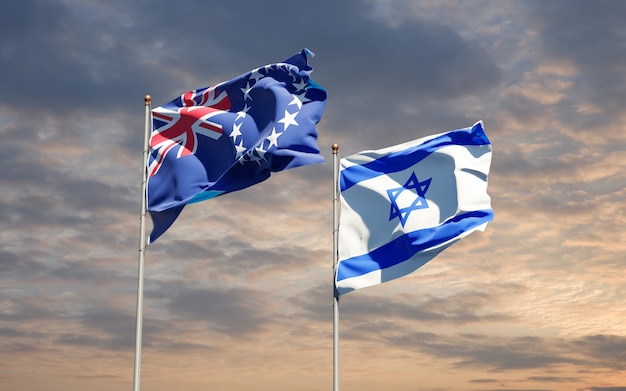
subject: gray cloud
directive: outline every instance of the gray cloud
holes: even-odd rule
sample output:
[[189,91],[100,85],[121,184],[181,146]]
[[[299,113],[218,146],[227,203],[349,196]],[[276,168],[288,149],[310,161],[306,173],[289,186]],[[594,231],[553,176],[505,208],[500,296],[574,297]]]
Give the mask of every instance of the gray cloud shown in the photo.
[[401,347],[412,349],[440,357],[453,360],[455,367],[486,367],[495,372],[536,368],[545,368],[567,364],[578,366],[582,368],[602,368],[608,366],[622,370],[626,364],[626,359],[620,349],[625,341],[624,337],[600,335],[588,336],[576,339],[529,337],[519,337],[507,338],[473,334],[451,335],[441,335],[433,333],[413,333],[400,336],[392,336],[385,338],[388,342]]
[[203,288],[178,288],[168,300],[168,309],[174,314],[189,319],[205,322],[222,332],[234,336],[244,336],[252,334],[262,328],[267,327],[271,320],[259,309],[263,308],[264,301],[259,292],[237,289],[222,290]]
[[[603,115],[615,116],[621,112],[623,107],[619,102],[626,100],[626,80],[622,71],[626,63],[626,52],[624,48],[624,28],[621,16],[626,12],[626,4],[618,0],[612,0],[595,3],[577,0],[575,1],[532,1],[523,3],[540,32],[542,55],[555,60],[569,63],[581,70],[578,80],[580,84],[579,94],[585,97],[602,109]],[[575,124],[564,115],[561,119],[568,124]],[[593,122],[602,121],[602,116],[593,116]]]

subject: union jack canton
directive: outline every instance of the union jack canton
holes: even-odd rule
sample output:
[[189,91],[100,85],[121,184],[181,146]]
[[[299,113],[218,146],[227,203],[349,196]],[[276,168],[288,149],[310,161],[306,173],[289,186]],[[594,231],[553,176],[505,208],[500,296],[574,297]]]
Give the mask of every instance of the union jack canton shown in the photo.
[[150,155],[147,168],[149,176],[147,190],[148,210],[154,224],[148,243],[153,242],[171,226],[186,204],[201,201],[251,186],[267,179],[271,173],[299,166],[323,162],[323,157],[318,153],[316,125],[321,119],[326,103],[327,92],[310,78],[311,68],[307,62],[307,55],[313,54],[306,49],[285,61],[260,67],[231,80],[209,87],[187,92],[168,103],[152,110],[153,124],[150,140]]

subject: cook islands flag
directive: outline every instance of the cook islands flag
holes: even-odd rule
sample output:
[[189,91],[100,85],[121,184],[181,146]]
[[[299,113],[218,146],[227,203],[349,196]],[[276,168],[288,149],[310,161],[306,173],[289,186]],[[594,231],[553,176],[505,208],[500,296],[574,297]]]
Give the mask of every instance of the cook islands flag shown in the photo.
[[271,173],[295,167],[322,162],[324,158],[319,154],[316,125],[322,117],[327,97],[326,91],[309,77],[312,71],[307,61],[310,51],[306,49],[283,62],[271,64],[255,69],[236,78],[213,86],[187,92],[168,103],[152,110],[153,125],[150,140],[150,152],[148,164],[147,205],[154,225],[148,243],[153,242],[170,227],[187,204],[201,201],[251,186],[267,179]]

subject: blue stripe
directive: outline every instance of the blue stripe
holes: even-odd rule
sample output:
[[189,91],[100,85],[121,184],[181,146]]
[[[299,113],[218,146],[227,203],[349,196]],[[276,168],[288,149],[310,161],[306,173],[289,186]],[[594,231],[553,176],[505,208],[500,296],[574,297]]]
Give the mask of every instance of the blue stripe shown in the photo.
[[225,191],[219,190],[205,190],[191,198],[187,203],[188,204],[196,203],[211,199],[221,195],[225,193]]
[[416,164],[439,149],[445,147],[453,145],[472,146],[489,145],[490,143],[482,127],[482,123],[478,122],[473,127],[451,131],[429,140],[419,145],[386,155],[380,158],[362,165],[353,166],[342,170],[340,176],[340,191],[344,191],[362,181],[370,179],[393,172],[404,170]]
[[406,261],[418,253],[447,242],[457,237],[463,233],[471,230],[483,224],[493,220],[493,209],[487,209],[460,214],[439,226],[415,231],[407,233],[376,249],[367,254],[356,256],[339,262],[336,281],[360,276],[376,270],[383,270]]

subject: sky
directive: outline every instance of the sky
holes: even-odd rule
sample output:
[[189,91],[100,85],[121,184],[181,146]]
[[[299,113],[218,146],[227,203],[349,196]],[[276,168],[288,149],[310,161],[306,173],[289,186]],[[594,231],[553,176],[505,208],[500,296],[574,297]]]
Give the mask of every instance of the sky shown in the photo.
[[626,273],[624,269],[626,243],[626,1],[357,0],[259,1],[22,0],[4,3],[0,23],[0,388],[7,391],[54,390],[130,391],[133,382],[144,115],[144,95],[150,94],[156,107],[188,90],[210,86],[264,65],[284,60],[306,47],[314,53],[312,78],[329,92],[326,109],[318,127],[318,144],[326,162],[281,172],[254,187],[186,207],[176,223],[146,251],[141,386],[145,390],[321,391],[332,389],[332,144],[339,143],[341,157],[367,149],[378,149],[483,121],[494,151],[488,186],[495,217],[484,232],[473,233],[409,276],[343,295],[340,304],[340,382],[342,390],[449,391],[626,391]]

